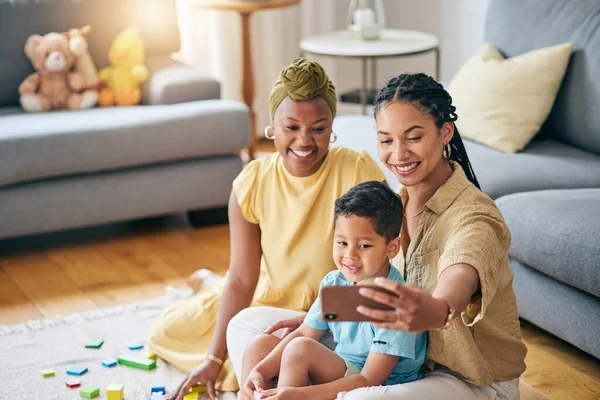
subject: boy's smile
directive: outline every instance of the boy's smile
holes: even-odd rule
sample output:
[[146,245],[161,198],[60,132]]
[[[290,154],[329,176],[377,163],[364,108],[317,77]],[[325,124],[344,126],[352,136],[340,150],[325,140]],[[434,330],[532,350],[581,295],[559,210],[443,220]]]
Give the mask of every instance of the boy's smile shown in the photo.
[[334,237],[333,256],[335,264],[347,280],[360,284],[372,284],[373,279],[377,277],[387,277],[389,270],[389,259],[395,256],[399,249],[399,241],[398,237],[387,243],[385,238],[381,236],[375,231],[369,218],[361,217],[352,214],[347,216],[340,215],[336,219]]

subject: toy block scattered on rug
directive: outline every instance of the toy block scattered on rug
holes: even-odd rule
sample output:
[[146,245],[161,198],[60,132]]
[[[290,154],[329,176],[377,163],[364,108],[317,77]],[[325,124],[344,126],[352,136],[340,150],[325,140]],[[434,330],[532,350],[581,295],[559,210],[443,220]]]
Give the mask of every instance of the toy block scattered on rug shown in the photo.
[[156,354],[150,351],[148,351],[140,355],[144,358],[146,358],[156,360]]
[[86,344],[85,343],[85,348],[89,348],[98,349],[103,345],[104,341],[103,339],[96,339],[98,340],[94,340]]
[[124,365],[132,367],[146,370],[150,370],[156,368],[156,360],[153,360],[132,355],[126,355],[118,358],[118,363]]
[[120,384],[114,384],[107,387],[107,400],[123,400],[124,398],[124,385]]
[[49,370],[43,370],[41,373],[44,378],[52,377],[55,376],[55,372],[51,369],[47,369]]
[[80,396],[86,398],[93,398],[100,395],[100,389],[96,387],[90,386],[88,386],[81,389],[80,390]]
[[165,386],[155,386],[151,388],[151,396],[152,394],[153,393],[162,393],[163,395],[167,393],[166,392]]
[[129,350],[138,350],[143,348],[144,346],[144,344],[140,343],[133,343],[128,346]]
[[150,400],[165,400],[164,394],[156,392],[151,394]]
[[79,380],[73,379],[71,379],[66,382],[66,386],[70,388],[76,388],[80,386],[81,382]]
[[200,393],[206,392],[207,390],[206,386],[202,385],[198,386],[196,386],[191,389],[189,393],[185,394],[183,400],[198,400],[199,398]]
[[68,369],[67,369],[66,373],[69,375],[72,375],[79,376],[87,372],[88,370],[88,368],[87,367],[79,366],[73,366]]
[[112,367],[116,365],[117,365],[117,359],[112,358],[108,358],[102,361],[102,365],[108,368]]

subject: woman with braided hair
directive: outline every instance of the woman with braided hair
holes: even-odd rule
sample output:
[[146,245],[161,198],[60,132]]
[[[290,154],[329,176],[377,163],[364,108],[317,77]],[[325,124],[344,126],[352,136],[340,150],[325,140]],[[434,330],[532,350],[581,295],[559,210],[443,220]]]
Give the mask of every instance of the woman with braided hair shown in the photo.
[[[270,100],[271,126],[264,131],[267,137],[274,140],[277,151],[268,157],[250,162],[234,181],[228,207],[231,242],[230,265],[226,280],[216,281],[206,270],[201,275],[215,286],[201,290],[190,298],[182,300],[165,310],[155,323],[150,335],[149,347],[160,357],[189,373],[170,398],[179,400],[195,386],[205,385],[212,400],[216,390],[235,391],[238,386],[231,359],[241,357],[246,343],[278,320],[305,313],[317,297],[321,278],[336,268],[329,244],[333,242],[334,202],[352,186],[370,180],[384,181],[384,174],[366,152],[330,147],[337,137],[331,127],[336,113],[335,88],[320,64],[301,58],[282,70],[272,89]],[[226,344],[226,332],[232,318],[241,310],[252,305],[267,311],[268,317],[254,331],[234,330],[235,339]],[[239,376],[242,369],[235,368]]]
[[[364,296],[393,307],[393,312],[359,307],[359,311],[377,321],[374,327],[411,332],[429,332],[429,342],[425,364],[425,379],[393,386],[364,388],[338,394],[339,400],[402,399],[470,400],[483,399],[519,400],[518,379],[525,369],[526,348],[521,340],[516,300],[512,285],[513,276],[508,259],[510,233],[494,201],[481,192],[454,121],[458,118],[451,97],[441,85],[425,74],[404,74],[390,80],[376,97],[374,114],[377,127],[377,145],[379,158],[394,174],[402,185],[400,195],[404,208],[404,218],[400,234],[401,250],[392,263],[402,273],[407,285],[379,277],[374,283],[392,292],[393,296],[367,289],[360,290]],[[277,322],[268,332],[284,327],[291,331],[301,322],[300,318]]]

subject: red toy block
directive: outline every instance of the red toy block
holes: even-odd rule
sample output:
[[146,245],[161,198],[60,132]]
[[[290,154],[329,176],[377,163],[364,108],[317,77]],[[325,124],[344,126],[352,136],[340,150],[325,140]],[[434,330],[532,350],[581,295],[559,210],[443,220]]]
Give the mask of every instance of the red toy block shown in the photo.
[[66,386],[70,388],[75,388],[79,387],[81,383],[80,382],[79,380],[72,379],[66,382]]

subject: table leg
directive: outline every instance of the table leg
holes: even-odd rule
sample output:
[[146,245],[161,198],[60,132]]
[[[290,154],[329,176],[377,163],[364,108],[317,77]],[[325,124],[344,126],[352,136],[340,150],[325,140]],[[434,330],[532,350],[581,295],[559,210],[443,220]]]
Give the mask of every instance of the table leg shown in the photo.
[[242,92],[242,97],[245,103],[250,108],[250,133],[251,137],[248,149],[247,148],[249,160],[254,160],[254,153],[257,143],[255,114],[253,109],[254,91],[254,81],[252,61],[250,35],[250,17],[251,13],[247,12],[240,13],[242,24],[242,78],[241,82]]
[[362,81],[361,98],[362,110],[362,114],[366,115],[367,113],[368,90],[367,85],[367,59],[366,57],[362,57]]
[[378,89],[377,80],[377,75],[376,58],[372,56],[371,61],[371,86],[369,92],[370,95],[371,90],[376,90]]
[[436,76],[436,80],[439,82],[441,78],[440,73],[440,50],[438,46],[435,50],[435,55],[436,59],[435,62]]

